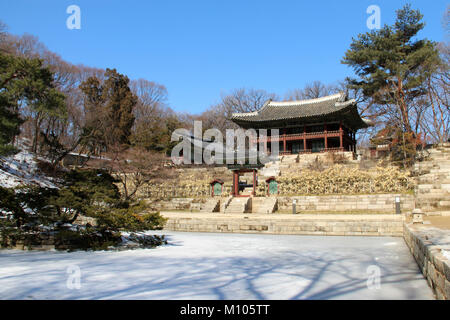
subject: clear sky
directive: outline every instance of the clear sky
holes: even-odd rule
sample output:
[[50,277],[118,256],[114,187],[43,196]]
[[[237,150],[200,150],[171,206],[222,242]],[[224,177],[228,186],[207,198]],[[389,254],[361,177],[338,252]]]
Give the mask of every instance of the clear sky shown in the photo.
[[[444,0],[343,0],[339,1],[311,0],[279,1],[251,0],[158,1],[150,0],[0,0],[0,19],[9,26],[9,32],[16,34],[30,33],[37,36],[51,50],[61,55],[63,59],[76,64],[81,63],[92,67],[115,68],[132,79],[143,78],[164,84],[169,92],[169,104],[174,110],[199,113],[220,100],[221,94],[240,87],[263,89],[283,95],[290,89],[300,88],[310,81],[319,80],[325,83],[332,83],[352,74],[351,69],[339,63],[354,36],[368,31],[366,21],[369,16],[366,12],[369,5],[378,5],[381,10],[381,24],[393,24],[395,17],[395,11],[408,2],[423,13],[426,26],[419,36],[436,41],[444,41],[442,17],[448,2]],[[66,27],[67,7],[73,4],[81,8],[81,30],[70,30]]]

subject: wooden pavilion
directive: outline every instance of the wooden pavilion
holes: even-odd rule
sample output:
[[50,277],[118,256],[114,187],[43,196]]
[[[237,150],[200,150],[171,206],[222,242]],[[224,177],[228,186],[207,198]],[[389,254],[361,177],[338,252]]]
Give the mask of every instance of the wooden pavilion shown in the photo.
[[279,135],[270,135],[268,130],[268,136],[264,138],[258,136],[258,146],[260,141],[264,142],[265,149],[269,154],[271,151],[268,142],[279,141],[280,155],[306,153],[337,151],[356,151],[356,134],[357,130],[369,127],[370,122],[359,115],[355,99],[348,100],[344,92],[332,95],[315,99],[295,101],[276,102],[271,100],[267,101],[260,110],[248,113],[236,113],[232,114],[231,120],[244,129],[279,129]]

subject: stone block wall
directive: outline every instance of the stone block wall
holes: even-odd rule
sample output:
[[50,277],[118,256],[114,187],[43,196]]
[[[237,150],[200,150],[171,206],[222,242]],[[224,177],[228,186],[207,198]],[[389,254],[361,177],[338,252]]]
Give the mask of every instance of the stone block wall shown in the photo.
[[[374,194],[370,195],[341,195],[319,196],[277,196],[278,203],[277,205],[279,212],[292,212],[292,206],[293,200],[297,200],[296,209],[297,213],[328,212],[381,213],[386,213],[391,214],[395,213],[395,200],[398,195],[400,198],[401,213],[410,212],[414,209],[414,196],[409,194]],[[172,210],[179,211],[183,210],[188,211],[199,211],[207,200],[213,198],[208,197],[204,198],[175,198],[168,200],[147,200],[151,205],[152,210],[160,211],[163,210],[170,211]],[[226,201],[225,193],[222,197],[215,197]]]
[[234,214],[188,214],[190,215],[165,212],[163,214],[168,220],[164,229],[176,231],[205,232],[250,233],[286,234],[305,235],[322,235],[345,236],[402,236],[404,215],[354,215],[350,216],[342,215],[279,215],[275,214],[269,215],[258,215],[250,214],[246,215]]
[[322,211],[329,212],[338,211],[342,212],[349,211],[359,211],[385,213],[395,213],[395,200],[398,195],[400,198],[400,207],[402,213],[409,212],[414,209],[414,196],[409,194],[372,194],[370,195],[342,195],[320,196],[302,196],[278,197],[278,207],[280,211],[287,211],[291,212],[293,200],[296,200],[296,210],[299,214],[303,211]]
[[[426,228],[427,232],[416,229],[413,224],[404,224],[404,239],[424,276],[427,280],[437,299],[444,300],[450,300],[450,261],[442,253],[443,250],[450,249],[449,245],[445,245],[439,244],[436,240],[449,235],[449,230],[443,230]],[[441,233],[433,240],[433,233]]]
[[[152,210],[160,211],[163,210],[184,210],[188,211],[191,210],[191,207],[195,207],[194,200],[193,198],[174,198],[170,200],[152,201],[148,201]],[[197,202],[198,206],[200,206],[200,202]]]
[[42,251],[53,250],[58,246],[55,246],[55,238],[53,233],[42,232],[37,234],[31,234],[15,237],[12,239],[9,237],[4,236],[0,236],[0,241],[4,246],[6,248],[21,250],[37,250]]

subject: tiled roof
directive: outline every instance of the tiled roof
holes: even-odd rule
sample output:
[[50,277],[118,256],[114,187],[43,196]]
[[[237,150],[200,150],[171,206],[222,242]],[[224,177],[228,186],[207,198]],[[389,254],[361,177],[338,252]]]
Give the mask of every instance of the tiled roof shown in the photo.
[[344,118],[347,120],[351,119],[354,127],[361,128],[367,127],[368,123],[359,116],[355,99],[347,100],[344,92],[316,99],[295,101],[277,102],[268,100],[261,109],[255,112],[245,113],[232,113],[231,120],[239,125],[244,125],[259,124],[276,121],[285,120],[292,120],[317,121],[324,118]]

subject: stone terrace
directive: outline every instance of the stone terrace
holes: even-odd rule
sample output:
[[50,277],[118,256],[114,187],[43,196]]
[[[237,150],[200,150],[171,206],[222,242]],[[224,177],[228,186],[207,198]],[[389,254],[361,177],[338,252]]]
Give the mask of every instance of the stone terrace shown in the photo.
[[375,214],[369,215],[329,214],[325,215],[303,214],[299,215],[285,214],[232,214],[210,213],[172,212],[161,212],[162,215],[169,219],[164,229],[175,231],[208,232],[247,233],[287,234],[310,235],[331,235],[354,236],[403,236],[403,231],[404,215]]

